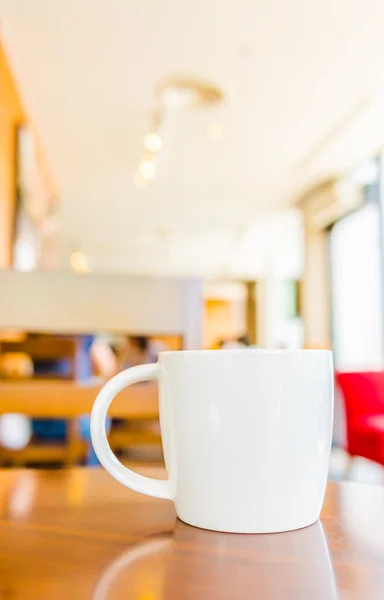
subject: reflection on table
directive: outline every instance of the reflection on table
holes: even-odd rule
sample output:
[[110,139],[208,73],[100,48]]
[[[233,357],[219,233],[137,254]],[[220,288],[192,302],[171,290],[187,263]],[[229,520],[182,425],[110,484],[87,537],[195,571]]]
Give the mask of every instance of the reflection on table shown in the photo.
[[[141,496],[121,486],[100,469],[69,469],[65,471],[0,471],[0,498],[2,577],[0,590],[10,597],[32,600],[90,599],[171,600],[203,598],[233,600],[241,598],[327,600],[337,599],[378,600],[382,598],[383,582],[382,557],[384,553],[384,488],[377,486],[369,486],[353,483],[329,483],[320,523],[299,531],[269,535],[246,535],[226,534],[196,529],[177,521],[172,503]],[[164,477],[164,470],[143,468],[137,471],[150,476]]]

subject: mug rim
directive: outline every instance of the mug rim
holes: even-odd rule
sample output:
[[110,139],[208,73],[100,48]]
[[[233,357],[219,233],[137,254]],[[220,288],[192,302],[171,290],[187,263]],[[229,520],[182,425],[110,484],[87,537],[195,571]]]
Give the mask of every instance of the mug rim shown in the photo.
[[232,354],[234,355],[241,354],[246,350],[248,355],[249,353],[262,354],[288,354],[290,355],[308,353],[326,354],[333,355],[333,351],[328,349],[271,349],[244,347],[245,348],[228,349],[186,350],[180,350],[160,351],[158,356],[171,355],[177,355],[184,354],[197,355],[208,354],[212,355],[219,354]]

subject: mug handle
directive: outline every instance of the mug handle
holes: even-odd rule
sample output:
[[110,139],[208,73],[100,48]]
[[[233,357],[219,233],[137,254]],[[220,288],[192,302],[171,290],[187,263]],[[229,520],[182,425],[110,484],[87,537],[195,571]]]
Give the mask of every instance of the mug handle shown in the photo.
[[92,408],[90,428],[93,447],[100,462],[107,471],[119,482],[129,488],[140,493],[162,499],[173,499],[172,487],[170,480],[156,480],[136,473],[123,465],[112,452],[106,435],[106,420],[108,408],[117,394],[125,388],[136,383],[153,380],[161,381],[167,373],[159,363],[152,363],[129,368],[119,373],[107,382],[98,395]]

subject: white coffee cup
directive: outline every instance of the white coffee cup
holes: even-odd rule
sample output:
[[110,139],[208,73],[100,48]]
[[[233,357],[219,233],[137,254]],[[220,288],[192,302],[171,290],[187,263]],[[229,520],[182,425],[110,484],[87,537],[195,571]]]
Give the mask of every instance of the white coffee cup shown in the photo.
[[[248,350],[160,352],[159,363],[139,366],[125,370],[111,379],[100,392],[93,407],[91,421],[92,442],[101,464],[122,484],[144,494],[174,501],[178,518],[191,525],[219,531],[245,533],[283,532],[308,526],[319,518],[325,492],[332,435],[333,407],[333,365],[331,352],[319,350]],[[164,481],[144,477],[123,466],[112,452],[108,443],[105,424],[108,408],[114,397],[126,386],[147,380],[159,380],[160,420],[165,459],[169,479]]]

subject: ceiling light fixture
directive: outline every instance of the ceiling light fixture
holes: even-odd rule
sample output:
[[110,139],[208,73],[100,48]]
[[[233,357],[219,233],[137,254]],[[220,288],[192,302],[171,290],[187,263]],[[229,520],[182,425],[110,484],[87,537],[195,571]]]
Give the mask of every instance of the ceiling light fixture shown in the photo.
[[147,134],[144,138],[144,147],[149,151],[153,153],[160,151],[162,147],[162,138],[157,132],[153,131]]
[[87,255],[82,252],[78,251],[71,254],[70,259],[70,265],[72,269],[75,273],[82,274],[89,273],[91,270],[89,262]]
[[[159,133],[163,120],[166,109],[182,109],[205,106],[210,106],[218,103],[222,101],[224,97],[223,93],[216,87],[210,84],[198,80],[182,78],[174,78],[162,82],[156,89],[157,108],[152,115],[152,125],[151,130],[144,136],[144,153],[138,167],[138,172],[134,174],[132,181],[135,186],[139,188],[143,188],[155,177],[157,169],[156,161],[157,153],[161,151],[163,144],[163,140]],[[223,136],[223,127],[221,123],[211,123],[207,132],[208,136],[212,139],[221,139]]]
[[154,178],[156,174],[156,163],[154,155],[145,155],[139,165],[138,172],[141,177],[145,180],[150,180]]
[[205,106],[220,103],[223,99],[223,93],[216,86],[199,80],[182,78],[173,78],[175,79],[166,80],[159,85],[157,89],[161,104],[166,108],[175,109],[180,109],[198,106]]

